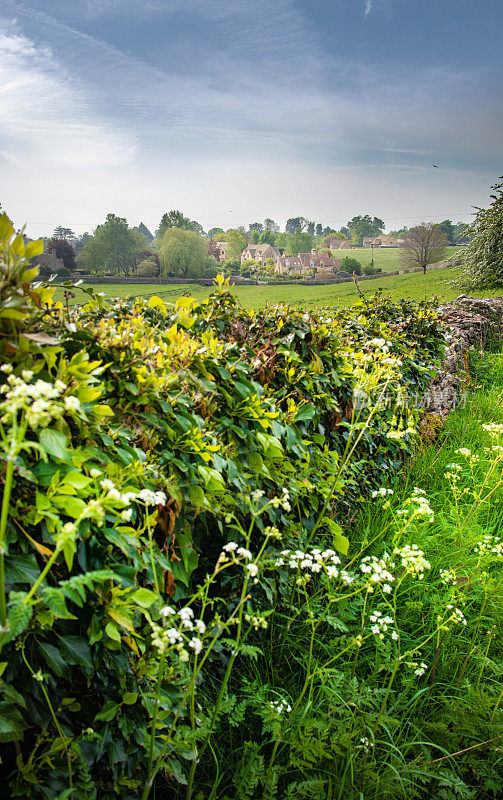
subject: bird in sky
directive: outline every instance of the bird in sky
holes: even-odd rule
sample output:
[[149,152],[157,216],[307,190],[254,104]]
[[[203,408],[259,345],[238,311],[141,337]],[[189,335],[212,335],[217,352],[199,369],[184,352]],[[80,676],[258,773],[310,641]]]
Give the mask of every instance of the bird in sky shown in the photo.
[[432,166],[435,168],[439,168],[438,165],[433,164]]

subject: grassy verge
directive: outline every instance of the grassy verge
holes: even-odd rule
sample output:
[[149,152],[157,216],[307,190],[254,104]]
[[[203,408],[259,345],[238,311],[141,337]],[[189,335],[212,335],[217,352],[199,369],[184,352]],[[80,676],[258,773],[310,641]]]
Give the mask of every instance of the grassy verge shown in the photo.
[[465,406],[453,411],[436,442],[421,443],[406,472],[395,483],[393,494],[381,492],[356,516],[348,533],[351,539],[350,563],[345,565],[356,577],[345,597],[334,593],[326,606],[310,577],[301,578],[288,606],[275,605],[268,650],[233,682],[228,715],[230,726],[225,728],[213,756],[221,773],[211,797],[312,798],[355,800],[392,800],[418,798],[493,800],[503,797],[503,746],[502,547],[499,537],[503,515],[503,356],[480,359],[476,371],[478,385],[470,393]]

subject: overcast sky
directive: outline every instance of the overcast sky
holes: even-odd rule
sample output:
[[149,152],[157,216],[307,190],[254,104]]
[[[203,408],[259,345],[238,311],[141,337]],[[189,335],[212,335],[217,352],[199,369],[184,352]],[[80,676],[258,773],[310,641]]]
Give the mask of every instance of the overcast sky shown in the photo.
[[48,234],[59,224],[80,233],[93,230],[110,211],[155,230],[164,211],[177,208],[207,228],[236,226],[271,217],[283,226],[288,217],[301,215],[337,228],[358,212],[384,218],[388,229],[435,219],[468,220],[474,205],[488,205],[490,186],[503,172],[502,50],[503,4],[500,0],[313,0],[34,0],[29,3],[0,0],[0,201],[17,226],[27,221],[30,236]]

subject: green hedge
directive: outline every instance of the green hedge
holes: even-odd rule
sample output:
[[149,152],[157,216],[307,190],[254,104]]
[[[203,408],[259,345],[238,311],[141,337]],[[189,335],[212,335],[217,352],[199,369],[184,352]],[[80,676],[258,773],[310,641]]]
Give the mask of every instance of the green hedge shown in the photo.
[[[17,307],[17,315],[0,313],[3,355],[1,421],[4,494],[5,581],[10,627],[3,626],[0,745],[3,767],[13,797],[53,798],[64,797],[137,798],[154,779],[153,765],[157,762],[163,798],[191,779],[197,735],[189,727],[184,693],[194,653],[181,646],[165,658],[156,621],[166,602],[176,610],[192,603],[215,639],[196,681],[206,680],[206,706],[198,712],[212,731],[211,707],[237,645],[223,620],[229,609],[238,608],[244,572],[233,565],[216,580],[223,546],[231,539],[260,552],[267,531],[269,555],[302,538],[347,553],[351,537],[347,521],[354,508],[399,467],[414,435],[414,414],[406,399],[424,390],[442,353],[443,341],[434,310],[424,303],[393,303],[379,296],[350,310],[303,313],[285,306],[249,313],[242,308],[222,279],[203,303],[183,297],[172,307],[158,298],[106,302],[89,292],[89,303],[77,309],[51,304],[49,288],[27,288],[23,246],[10,229],[0,225],[3,255],[2,311]],[[248,612],[271,604],[281,579],[272,575],[244,584]],[[284,531],[283,541],[275,543],[271,529]]]

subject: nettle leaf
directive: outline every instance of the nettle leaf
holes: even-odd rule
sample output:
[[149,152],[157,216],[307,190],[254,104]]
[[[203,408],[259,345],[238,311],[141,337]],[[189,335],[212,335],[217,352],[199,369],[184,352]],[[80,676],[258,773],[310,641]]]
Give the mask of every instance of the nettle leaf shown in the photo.
[[23,633],[30,623],[33,613],[33,607],[28,603],[23,602],[28,594],[24,592],[11,592],[9,600],[9,607],[8,618],[9,632],[7,637],[7,641],[11,641]]

